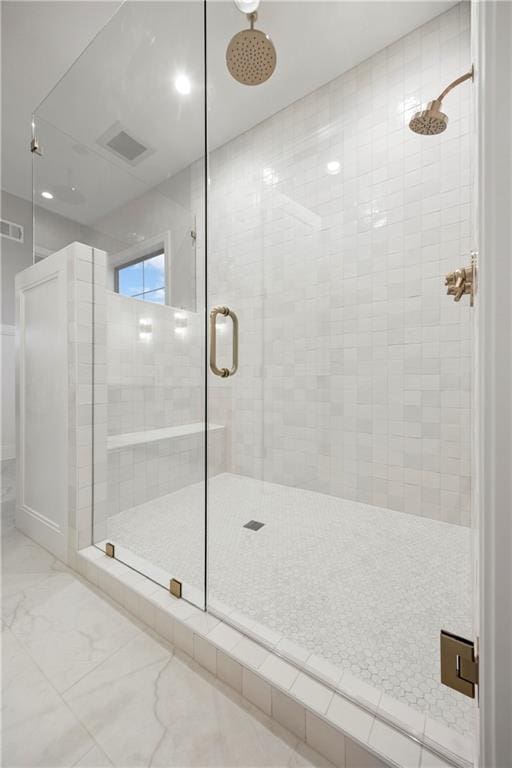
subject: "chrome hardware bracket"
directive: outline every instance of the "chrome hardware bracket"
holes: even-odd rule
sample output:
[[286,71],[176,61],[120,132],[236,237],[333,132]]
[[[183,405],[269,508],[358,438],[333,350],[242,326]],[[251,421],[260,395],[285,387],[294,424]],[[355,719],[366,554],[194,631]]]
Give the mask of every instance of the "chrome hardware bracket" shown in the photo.
[[36,137],[33,137],[30,144],[30,149],[31,153],[41,156],[43,155],[43,149],[38,140]]
[[[216,375],[222,378],[226,378],[234,375],[238,368],[238,319],[236,314],[226,306],[219,306],[213,308],[210,313],[210,370]],[[232,368],[219,368],[217,364],[217,341],[216,337],[217,323],[217,316],[220,315],[231,318],[233,327],[232,348]]]

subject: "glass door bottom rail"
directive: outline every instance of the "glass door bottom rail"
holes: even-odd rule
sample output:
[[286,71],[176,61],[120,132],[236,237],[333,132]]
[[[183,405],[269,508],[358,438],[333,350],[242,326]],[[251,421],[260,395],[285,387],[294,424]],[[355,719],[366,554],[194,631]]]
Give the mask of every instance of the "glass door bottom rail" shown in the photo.
[[[337,687],[353,679],[368,701],[403,703],[414,717],[415,712],[469,739],[474,729],[474,703],[442,685],[439,678],[439,634],[441,627],[463,636],[471,636],[471,532],[468,528],[225,472],[209,480],[209,605],[223,616]],[[203,567],[196,556],[204,528],[202,505],[204,483],[197,483],[114,515],[107,520],[108,539],[196,590],[203,587]],[[264,523],[256,529],[247,523]]]

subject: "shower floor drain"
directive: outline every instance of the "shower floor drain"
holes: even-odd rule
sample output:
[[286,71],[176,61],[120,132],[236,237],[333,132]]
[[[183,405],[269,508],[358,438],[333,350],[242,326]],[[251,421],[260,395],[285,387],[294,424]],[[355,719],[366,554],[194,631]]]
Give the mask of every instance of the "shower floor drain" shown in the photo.
[[257,531],[262,528],[265,524],[264,523],[253,520],[251,520],[242,527],[252,530]]

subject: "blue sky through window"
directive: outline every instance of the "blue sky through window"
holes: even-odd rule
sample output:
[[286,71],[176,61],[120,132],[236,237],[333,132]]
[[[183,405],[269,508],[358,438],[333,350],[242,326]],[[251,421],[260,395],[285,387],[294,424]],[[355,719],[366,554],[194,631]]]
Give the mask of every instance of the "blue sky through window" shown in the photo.
[[132,264],[118,267],[117,272],[117,290],[119,294],[155,303],[165,304],[165,257],[163,251]]
[[128,296],[132,296],[143,293],[144,289],[143,282],[143,262],[139,262],[119,269],[118,274],[118,293]]

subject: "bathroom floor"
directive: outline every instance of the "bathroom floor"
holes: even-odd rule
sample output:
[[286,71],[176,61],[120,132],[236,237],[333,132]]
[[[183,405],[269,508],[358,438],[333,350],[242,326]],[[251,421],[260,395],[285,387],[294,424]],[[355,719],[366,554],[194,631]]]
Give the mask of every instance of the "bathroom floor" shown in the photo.
[[3,552],[2,677],[3,731],[1,764],[6,767],[107,766],[326,766],[330,764],[169,645],[157,638],[35,543],[11,527],[4,526],[2,534]]
[[9,527],[14,526],[16,487],[16,462],[14,458],[0,461],[1,502],[2,518],[2,526]]
[[[474,703],[439,684],[439,634],[441,627],[463,636],[471,634],[471,531],[466,528],[295,488],[226,473],[212,478],[209,487],[209,585],[210,605],[338,685],[350,677],[359,682],[363,697],[378,699],[382,693],[460,734],[470,734],[474,727]],[[200,483],[119,513],[108,520],[108,539],[199,590],[203,584],[204,485]],[[251,519],[265,524],[257,531],[243,527]]]

